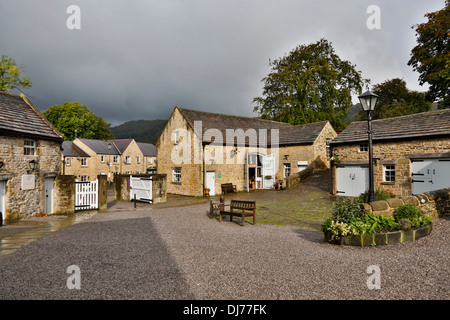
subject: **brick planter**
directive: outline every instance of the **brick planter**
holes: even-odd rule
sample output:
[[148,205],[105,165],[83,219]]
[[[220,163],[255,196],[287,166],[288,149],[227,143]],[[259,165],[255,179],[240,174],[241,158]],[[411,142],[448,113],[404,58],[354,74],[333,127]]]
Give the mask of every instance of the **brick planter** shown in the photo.
[[331,240],[331,234],[328,232],[324,234],[326,241],[330,243],[335,244],[354,246],[363,246],[384,245],[400,243],[416,240],[430,234],[432,230],[432,222],[426,226],[411,230],[407,231],[400,231],[384,233],[374,234],[353,235],[349,236],[345,236],[338,240]]

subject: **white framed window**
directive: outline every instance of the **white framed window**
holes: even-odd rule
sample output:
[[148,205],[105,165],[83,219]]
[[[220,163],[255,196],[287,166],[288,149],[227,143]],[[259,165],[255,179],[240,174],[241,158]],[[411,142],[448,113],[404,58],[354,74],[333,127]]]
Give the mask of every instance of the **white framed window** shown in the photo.
[[126,156],[125,159],[125,164],[131,164],[131,157],[130,156]]
[[176,145],[177,144],[179,143],[180,133],[179,131],[175,131],[174,130],[172,139]]
[[139,165],[141,160],[140,156],[137,156],[136,159],[136,160]]
[[173,171],[173,182],[177,183],[181,183],[181,168],[174,168]]
[[114,156],[113,158],[113,162],[114,164],[118,164],[119,162],[119,156]]
[[289,163],[285,163],[284,166],[284,177],[289,177],[291,173],[291,164]]
[[36,145],[34,140],[24,140],[24,155],[28,156],[32,156],[36,155]]
[[152,164],[153,162],[153,161],[152,157],[148,157],[148,164]]
[[88,181],[88,176],[84,175],[83,174],[80,178],[80,181],[84,182]]
[[81,166],[83,167],[87,167],[88,166],[87,162],[87,158],[81,158]]
[[384,181],[387,182],[395,182],[395,165],[384,165]]
[[359,152],[368,152],[368,144],[366,143],[361,143],[359,146]]
[[71,166],[71,159],[72,158],[68,157],[66,159],[66,166]]
[[104,163],[105,161],[105,156],[103,155],[101,155],[101,163]]

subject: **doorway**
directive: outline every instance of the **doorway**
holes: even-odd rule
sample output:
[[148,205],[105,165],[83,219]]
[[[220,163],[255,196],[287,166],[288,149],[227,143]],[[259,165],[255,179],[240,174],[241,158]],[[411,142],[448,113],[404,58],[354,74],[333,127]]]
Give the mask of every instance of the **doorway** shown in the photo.
[[215,171],[210,171],[206,172],[206,189],[207,187],[210,191],[209,192],[210,196],[214,196],[215,194]]
[[53,194],[54,178],[45,178],[45,182],[44,189],[45,187],[44,207],[44,211],[47,215],[53,213]]
[[[6,182],[7,181],[4,180],[0,181],[0,209],[1,215],[0,219],[4,220],[6,215],[5,210],[6,212],[6,204],[5,206],[6,200]],[[0,221],[0,225],[1,223],[3,221]]]

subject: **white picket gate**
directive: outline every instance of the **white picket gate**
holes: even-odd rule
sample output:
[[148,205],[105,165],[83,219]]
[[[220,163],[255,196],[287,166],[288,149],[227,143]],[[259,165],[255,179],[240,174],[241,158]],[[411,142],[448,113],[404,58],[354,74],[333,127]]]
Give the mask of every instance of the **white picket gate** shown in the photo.
[[75,186],[75,210],[85,210],[98,209],[98,178],[94,181],[77,181],[76,179]]
[[144,178],[134,177],[130,176],[130,200],[134,201],[135,197],[137,201],[143,201],[152,203],[152,179],[150,178]]

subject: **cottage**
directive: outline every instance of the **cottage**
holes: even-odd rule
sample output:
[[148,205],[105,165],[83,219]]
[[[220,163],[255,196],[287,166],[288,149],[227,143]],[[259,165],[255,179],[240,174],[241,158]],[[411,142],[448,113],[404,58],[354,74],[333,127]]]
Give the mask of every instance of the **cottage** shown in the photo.
[[[450,110],[438,110],[429,112],[372,121],[374,170],[374,188],[388,190],[399,196],[407,196],[433,190],[450,187]],[[358,196],[369,188],[367,121],[359,121],[352,123],[330,143],[331,151],[334,157],[332,168],[332,193],[345,196]]]
[[156,149],[154,145],[147,143],[139,143],[132,139],[118,139],[105,141],[101,140],[87,139],[82,139],[78,138],[73,141],[64,141],[63,147],[64,164],[62,170],[62,174],[69,175],[75,175],[79,181],[88,181],[93,180],[99,175],[108,175],[108,181],[113,181],[113,174],[140,174],[145,173],[153,168],[156,158]]
[[158,157],[157,168],[158,173],[167,175],[167,193],[197,196],[203,195],[205,189],[209,189],[210,195],[222,194],[222,184],[230,184],[240,190],[262,189],[273,188],[276,181],[283,180],[317,162],[317,158],[326,163],[327,142],[337,135],[328,121],[296,126],[280,122],[184,109],[176,106],[156,144]]
[[42,212],[51,213],[58,210],[56,198],[54,194],[55,179],[60,172],[62,135],[50,124],[36,107],[23,95],[14,95],[0,92],[0,210],[3,219],[17,219],[37,214]]

